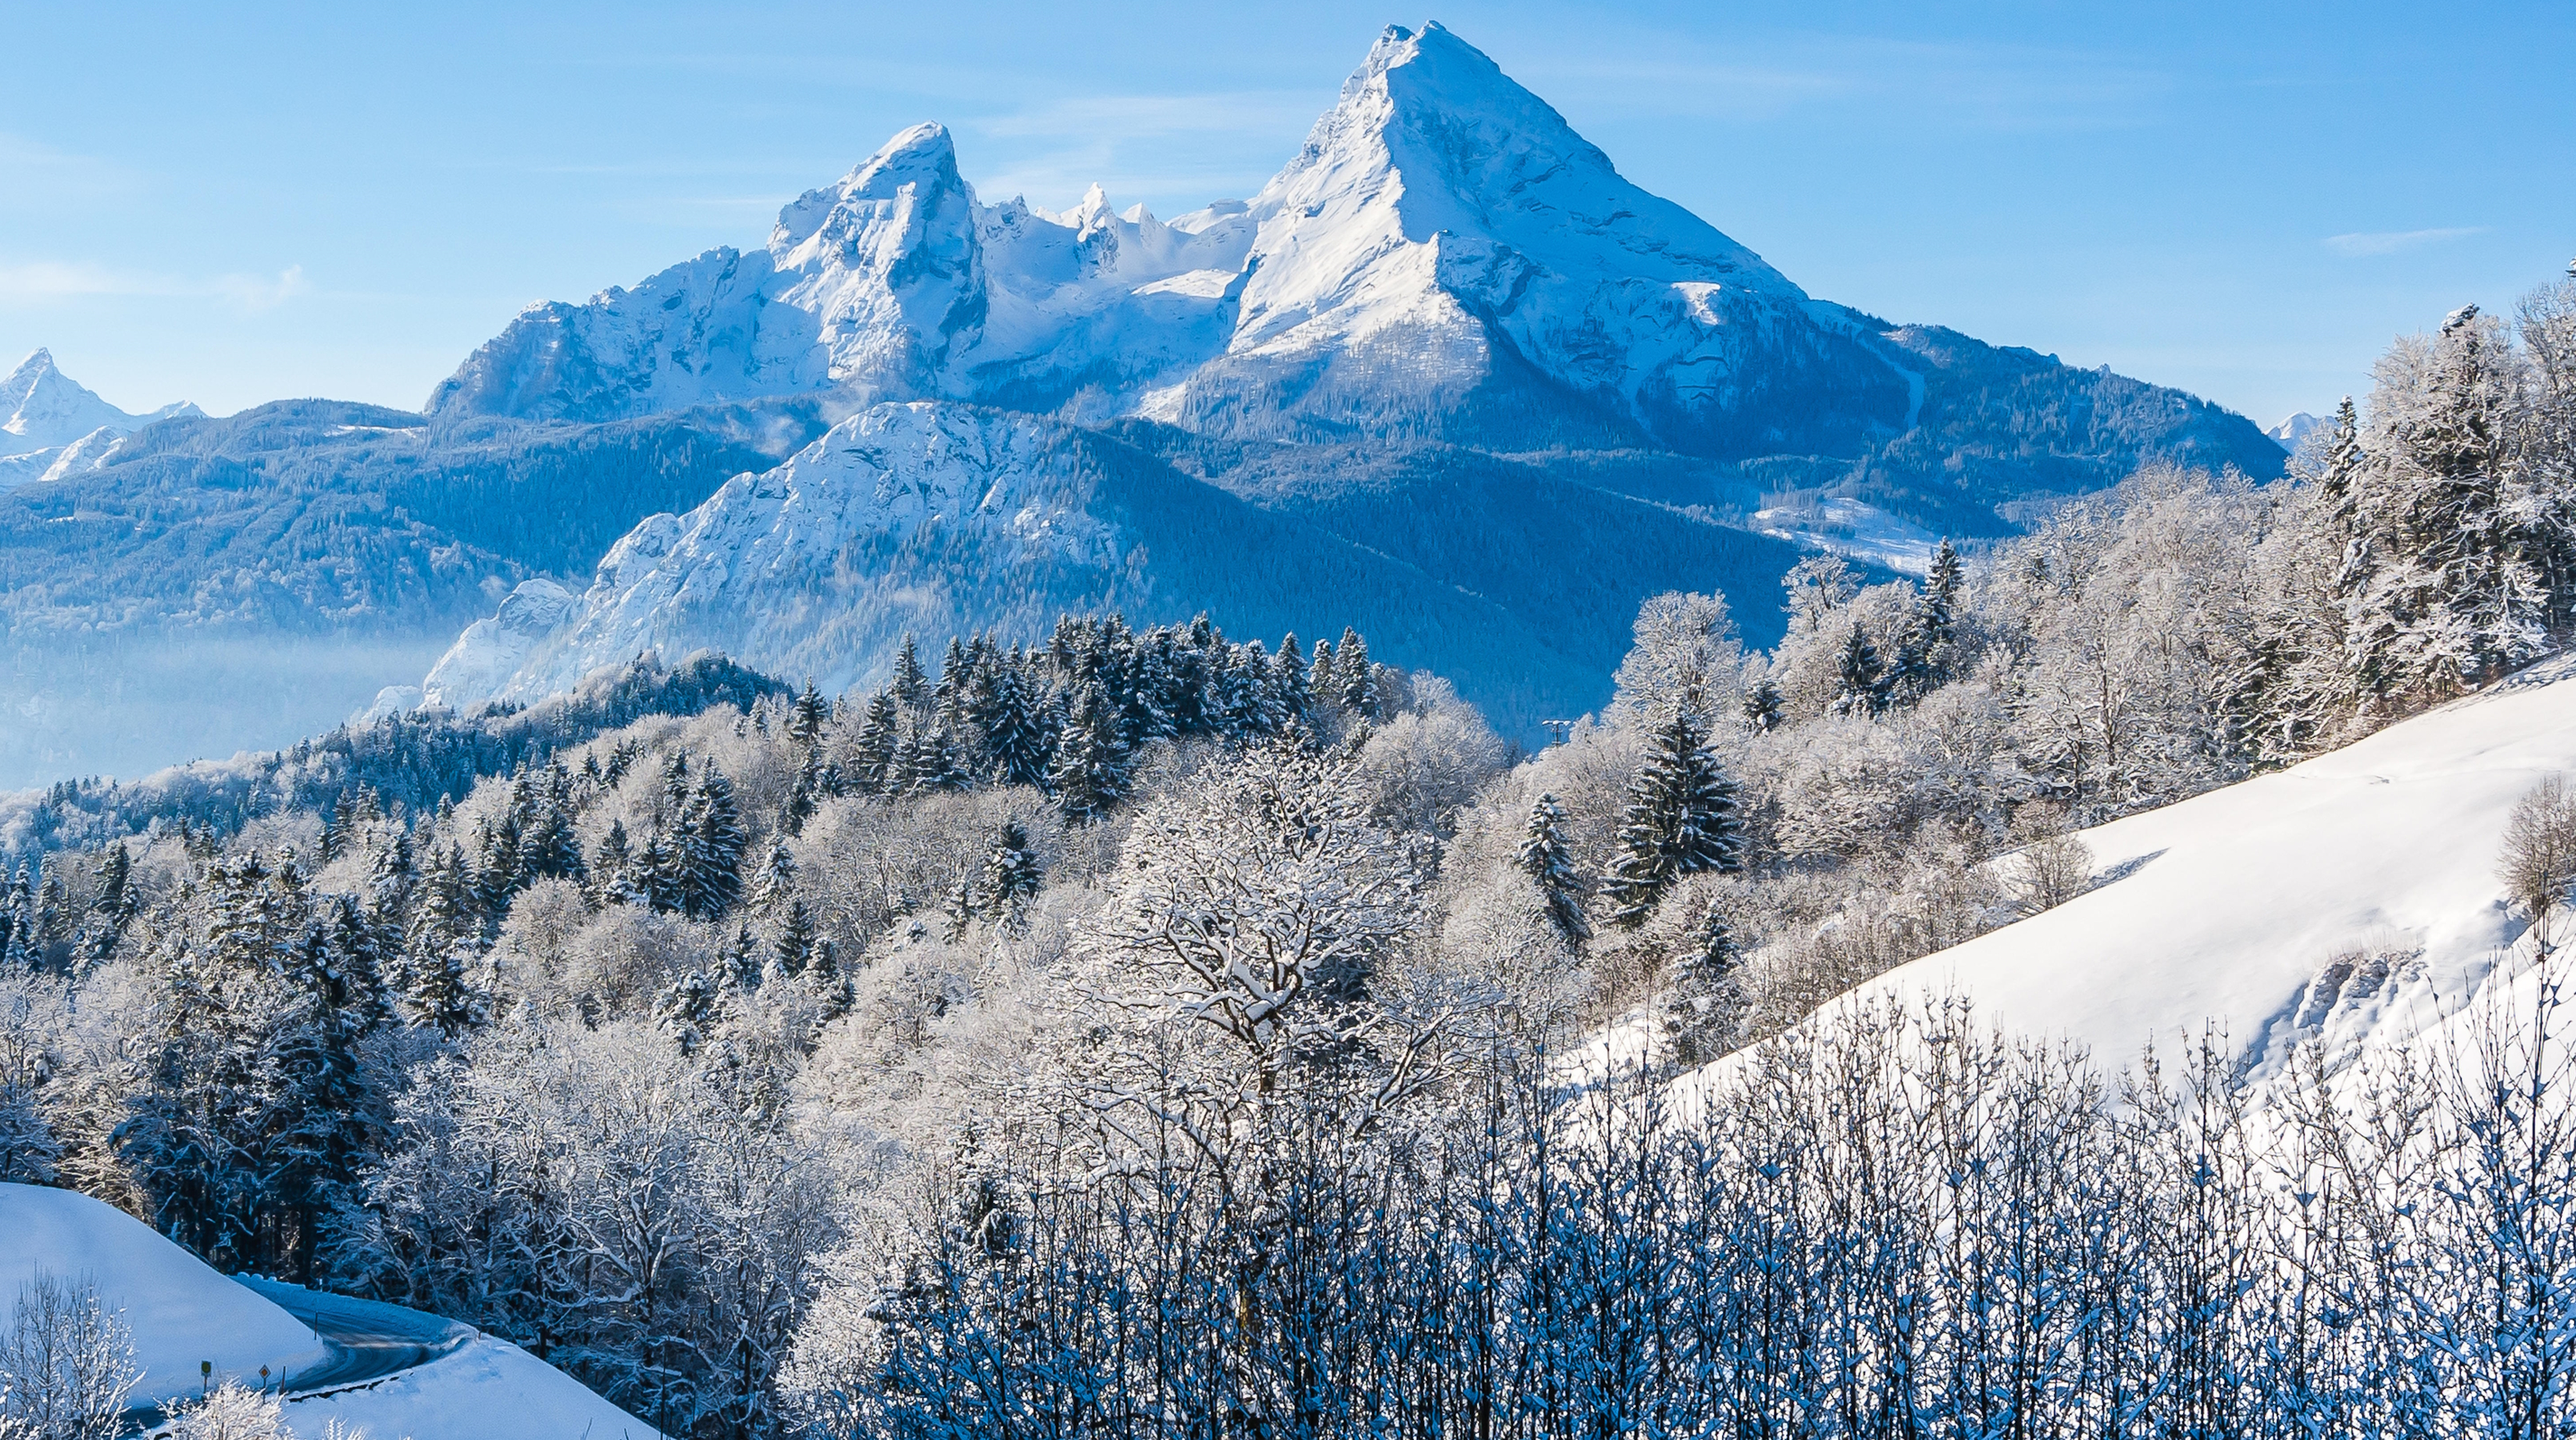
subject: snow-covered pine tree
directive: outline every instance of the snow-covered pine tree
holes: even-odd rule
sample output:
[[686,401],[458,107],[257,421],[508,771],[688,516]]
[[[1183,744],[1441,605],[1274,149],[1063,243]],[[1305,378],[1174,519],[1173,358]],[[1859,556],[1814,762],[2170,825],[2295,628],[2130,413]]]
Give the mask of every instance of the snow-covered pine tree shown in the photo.
[[1883,708],[1886,692],[1879,653],[1860,624],[1854,622],[1850,627],[1837,663],[1838,688],[1832,707],[1834,714],[1874,716]]
[[793,702],[787,729],[790,740],[809,756],[818,745],[830,708],[813,681],[809,679]]
[[695,918],[718,919],[729,913],[741,895],[740,863],[747,840],[730,781],[711,760],[702,767],[700,779],[687,808],[678,841],[682,875],[682,908]]
[[1963,567],[1954,546],[1944,537],[1934,551],[1882,687],[1889,702],[1912,705],[1949,680]]
[[773,835],[772,843],[756,875],[750,902],[754,909],[766,914],[793,897],[796,877],[796,865],[783,833]]
[[1005,822],[988,852],[977,884],[977,908],[987,918],[1006,927],[1014,925],[1026,900],[1036,894],[1043,882],[1043,873],[1031,849],[1028,834],[1016,821]]
[[1342,698],[1335,653],[1329,641],[1317,640],[1306,676],[1306,688],[1312,705],[1339,706]]
[[1353,628],[1345,627],[1335,660],[1337,697],[1342,707],[1366,721],[1375,722],[1381,718],[1377,694],[1375,671],[1364,640]]
[[864,794],[888,794],[897,792],[901,785],[899,755],[901,743],[896,702],[888,691],[880,690],[870,698],[858,734],[852,744],[850,769],[854,786]]
[[986,752],[991,756],[996,779],[1000,784],[1039,787],[1045,783],[1049,758],[1049,739],[1041,711],[1041,695],[1023,676],[1017,663],[1006,663],[991,668],[988,679],[989,702],[982,718]]
[[2469,306],[2451,316],[2437,336],[2401,343],[2379,365],[2356,509],[2377,564],[2347,631],[2358,673],[2375,678],[2375,693],[2398,703],[2458,693],[2518,666],[2540,652],[2551,601],[2515,512],[2508,431],[2520,397],[2518,371],[2502,329]]
[[919,659],[914,638],[907,632],[902,638],[893,666],[889,692],[895,704],[904,710],[917,713],[928,708],[930,693],[929,683]]
[[1564,813],[1554,794],[1542,793],[1531,807],[1516,856],[1517,865],[1538,887],[1551,922],[1568,945],[1579,945],[1593,937],[1584,907],[1589,887],[1576,868],[1563,837]]
[[1740,707],[1743,724],[1747,729],[1760,733],[1770,732],[1780,724],[1782,717],[1782,698],[1778,685],[1765,673],[1754,678],[1744,689]]
[[1713,905],[1691,932],[1690,943],[1672,957],[1661,998],[1661,1025],[1670,1063],[1676,1068],[1689,1068],[1710,1062],[1726,1051],[1735,1018],[1735,971],[1742,958],[1724,914]]
[[1049,782],[1059,808],[1073,823],[1088,823],[1112,808],[1124,794],[1127,753],[1108,702],[1096,686],[1085,686],[1075,703],[1057,747]]
[[782,977],[793,979],[804,974],[817,942],[811,914],[801,898],[790,896],[778,920],[771,947],[771,963]]
[[1298,637],[1292,630],[1284,636],[1272,664],[1271,687],[1281,727],[1304,721],[1312,701],[1305,656]]
[[1603,890],[1612,907],[1611,922],[1625,929],[1641,925],[1675,880],[1686,874],[1710,871],[1728,873],[1742,869],[1742,825],[1735,784],[1726,777],[1684,708],[1677,706],[1650,736],[1648,752],[1631,782],[1620,829],[1618,853]]

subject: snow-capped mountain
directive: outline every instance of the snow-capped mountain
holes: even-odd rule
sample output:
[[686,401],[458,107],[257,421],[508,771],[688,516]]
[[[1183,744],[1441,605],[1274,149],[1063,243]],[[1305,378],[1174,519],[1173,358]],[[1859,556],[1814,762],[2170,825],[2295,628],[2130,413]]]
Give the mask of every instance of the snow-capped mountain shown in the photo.
[[2329,426],[2332,422],[2303,410],[2286,417],[2275,425],[2266,429],[2263,433],[2280,445],[2285,452],[2296,454],[2310,435]]
[[1125,390],[1214,350],[1222,289],[1242,263],[1248,227],[1238,208],[1199,213],[1167,226],[1138,205],[1120,217],[1096,186],[1074,210],[1058,216],[1019,202],[982,206],[960,174],[946,129],[926,123],[899,134],[835,185],[809,192],[783,209],[764,251],[717,250],[581,305],[543,304],[524,313],[432,394],[429,410],[584,420],[624,418],[725,399],[837,390],[854,402],[922,397],[1007,399],[1034,387],[1051,407],[1073,386]]
[[39,348],[0,381],[0,439],[0,489],[94,467],[114,441],[155,420],[203,413],[192,404],[178,402],[140,416],[124,412],[59,371],[49,350]]
[[[1916,429],[1976,429],[1980,461],[2031,449],[2031,436],[1996,444],[2013,417],[1957,413],[1993,406],[1992,351],[1945,332],[1905,329],[1809,296],[1759,256],[1687,210],[1637,188],[1547,105],[1450,31],[1387,29],[1294,158],[1248,203],[1220,202],[1165,225],[1138,207],[1118,216],[1097,188],[1066,214],[977,200],[943,127],[905,130],[840,181],[786,205],[763,251],[718,250],[582,304],[543,303],[523,313],[431,395],[431,413],[599,420],[740,398],[831,391],[852,407],[887,399],[964,399],[1089,422],[1135,415],[1207,434],[1311,440],[1424,437],[1526,450],[1537,444],[1656,449],[1716,457],[1803,456],[1837,472]],[[2076,434],[2037,437],[2050,454],[2136,444],[2278,471],[2250,423],[2204,406],[2095,402],[2100,375],[2049,364],[2056,400]]]

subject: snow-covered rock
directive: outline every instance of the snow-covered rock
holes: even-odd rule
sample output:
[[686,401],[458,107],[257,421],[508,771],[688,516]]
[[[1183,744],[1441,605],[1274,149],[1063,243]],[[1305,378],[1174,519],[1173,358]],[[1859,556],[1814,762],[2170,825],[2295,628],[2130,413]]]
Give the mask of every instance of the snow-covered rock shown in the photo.
[[428,410],[604,421],[719,400],[832,391],[854,405],[916,397],[1030,399],[1047,408],[1078,387],[1144,384],[1172,365],[1205,358],[1223,339],[1209,322],[1221,311],[1222,282],[1240,267],[1249,228],[1238,214],[1199,214],[1192,229],[1160,224],[1139,205],[1120,217],[1096,186],[1074,210],[1057,216],[1019,201],[982,206],[959,172],[950,133],[933,123],[905,130],[834,185],[808,192],[783,208],[764,251],[717,250],[581,305],[533,305],[432,394]]
[[91,447],[91,458],[109,441],[159,419],[202,413],[193,404],[177,403],[142,415],[128,414],[70,379],[57,368],[49,351],[39,348],[0,382],[0,456],[22,456],[41,451],[62,451],[77,444]]
[[552,580],[537,578],[522,582],[505,599],[494,616],[468,625],[415,692],[409,687],[387,687],[367,713],[369,719],[389,703],[404,710],[424,704],[457,708],[497,696],[530,655],[558,634],[580,611],[582,599]]
[[68,1190],[0,1183],[0,1324],[27,1283],[42,1273],[76,1286],[92,1286],[133,1332],[136,1362],[145,1370],[136,1399],[162,1399],[199,1391],[201,1362],[212,1362],[216,1379],[255,1377],[263,1364],[280,1376],[308,1367],[325,1354],[311,1331],[284,1310],[221,1275],[138,1220],[104,1203]]
[[[833,691],[848,685],[905,629],[937,634],[960,619],[979,625],[1045,618],[1062,574],[1115,576],[1124,561],[1118,528],[1088,512],[1102,470],[1069,427],[1028,416],[928,402],[884,403],[852,416],[772,472],[738,477],[690,514],[652,516],[613,546],[580,598],[542,580],[523,583],[495,619],[476,622],[423,683],[429,703],[459,707],[490,699],[531,699],[568,688],[589,672],[656,650],[672,662],[712,648],[774,673],[818,677]],[[972,594],[941,594],[931,575],[973,576]],[[926,554],[951,562],[934,567],[917,563]]]
[[2215,1024],[2260,1080],[2277,1073],[2300,1040],[2322,1039],[2332,1059],[2347,1061],[2367,1047],[2401,1042],[2461,1010],[2498,975],[2508,948],[2525,930],[2496,875],[2502,834],[2514,802],[2548,773],[2576,770],[2576,656],[2544,663],[2503,684],[2294,767],[2081,833],[2094,858],[2096,886],[2069,902],[1887,973],[1863,991],[1970,997],[1983,1017],[2028,1034],[2079,1041],[2109,1067],[2130,1063],[2151,1040],[2161,1052]]

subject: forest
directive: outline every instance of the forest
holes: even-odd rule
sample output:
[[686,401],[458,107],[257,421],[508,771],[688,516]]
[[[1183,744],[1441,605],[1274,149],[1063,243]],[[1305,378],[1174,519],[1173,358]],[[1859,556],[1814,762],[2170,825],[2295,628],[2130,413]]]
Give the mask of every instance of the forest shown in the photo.
[[[2069,898],[2090,876],[2075,830],[2289,764],[2491,683],[2565,646],[2576,603],[2576,281],[2536,291],[2511,320],[2465,311],[2386,354],[2373,389],[2273,483],[2156,463],[1997,542],[1940,550],[1924,580],[1872,584],[1824,554],[1788,574],[1784,639],[1749,651],[1723,598],[1678,591],[1645,602],[1610,705],[1535,754],[1502,740],[1440,677],[1377,664],[1363,635],[1237,639],[1220,627],[1067,615],[1042,645],[922,636],[881,691],[835,696],[709,657],[637,663],[535,707],[387,717],[268,755],[0,801],[0,1179],[73,1187],[122,1207],[214,1264],[433,1310],[514,1340],[675,1437],[2544,1434],[2576,1426],[2576,1190],[2557,993],[2478,1032],[2444,1063],[2332,1083],[2312,1056],[2287,1111],[2250,1112],[2239,1062],[2216,1037],[2186,1056],[2095,1057],[1992,1033],[1966,1004],[1834,1006],[1860,980]],[[2576,850],[2576,802],[2555,794],[2518,815],[2510,888],[2545,963]]]

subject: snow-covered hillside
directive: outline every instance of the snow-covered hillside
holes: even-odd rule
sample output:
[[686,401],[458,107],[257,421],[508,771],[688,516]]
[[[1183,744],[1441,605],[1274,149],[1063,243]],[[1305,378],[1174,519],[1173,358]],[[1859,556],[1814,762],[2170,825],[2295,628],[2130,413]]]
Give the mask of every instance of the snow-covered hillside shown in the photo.
[[122,1211],[71,1190],[0,1183],[0,1324],[24,1285],[41,1275],[95,1289],[130,1330],[142,1378],[132,1397],[137,1404],[195,1396],[205,1382],[199,1365],[210,1362],[212,1378],[257,1384],[263,1366],[293,1393],[307,1388],[298,1378],[349,1374],[346,1352],[326,1343],[325,1334],[351,1311],[383,1311],[382,1327],[399,1333],[405,1325],[455,1333],[451,1342],[426,1348],[419,1364],[338,1384],[322,1383],[310,1399],[289,1399],[285,1417],[300,1435],[318,1435],[332,1418],[390,1440],[546,1440],[586,1434],[600,1440],[647,1440],[653,1430],[515,1346],[407,1310],[314,1296],[325,1308],[322,1331],[288,1311],[268,1295],[307,1296],[292,1286],[237,1284]]
[[48,350],[38,349],[0,382],[0,490],[97,466],[115,440],[157,419],[202,413],[192,403],[173,404],[140,416],[123,411],[61,373]]
[[2576,770],[2576,660],[2547,662],[2496,687],[2297,766],[2081,833],[2094,858],[2095,888],[2052,909],[1899,968],[1863,991],[1967,995],[1986,1017],[2029,1034],[2077,1039],[2111,1067],[2130,1062],[2150,1040],[2165,1051],[2214,1023],[2260,1078],[2277,1072],[2296,1043],[2320,1037],[2335,1060],[2412,1035],[2462,1008],[2524,929],[2495,874],[2501,839],[2512,804],[2547,773]]
[[73,1285],[95,1285],[108,1307],[121,1311],[134,1336],[136,1363],[144,1369],[136,1399],[164,1399],[198,1391],[201,1362],[211,1361],[217,1378],[255,1377],[263,1364],[281,1375],[306,1368],[322,1360],[325,1351],[312,1331],[281,1309],[229,1280],[131,1216],[74,1191],[0,1183],[0,1322],[27,1282],[44,1274]]
[[[1276,515],[1089,430],[1025,414],[941,402],[879,404],[854,415],[775,469],[734,479],[689,513],[651,516],[613,546],[578,601],[547,580],[523,583],[492,618],[470,626],[421,685],[427,702],[461,708],[486,700],[535,700],[651,649],[672,663],[709,649],[797,682],[811,677],[833,692],[878,678],[906,631],[930,638],[988,630],[1011,642],[1042,639],[1060,614],[1121,610],[1139,622],[1184,621],[1206,610],[1235,632],[1274,642],[1289,629],[1320,639],[1356,624],[1396,663],[1431,664],[1513,725],[1588,689],[1581,665],[1491,598],[1439,580],[1376,549]],[[1673,521],[1710,538],[1741,536],[1710,524]],[[1610,500],[1650,519],[1670,519],[1642,504]]]

